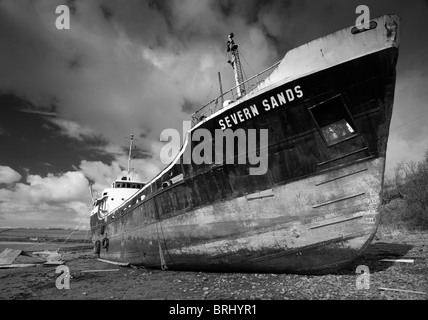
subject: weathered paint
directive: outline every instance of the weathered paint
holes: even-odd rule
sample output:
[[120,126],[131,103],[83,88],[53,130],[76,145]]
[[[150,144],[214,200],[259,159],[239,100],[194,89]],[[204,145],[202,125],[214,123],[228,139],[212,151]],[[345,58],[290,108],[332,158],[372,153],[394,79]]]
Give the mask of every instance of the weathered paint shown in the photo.
[[[107,260],[160,267],[162,255],[169,269],[239,270],[244,271],[317,273],[335,269],[352,261],[367,247],[374,235],[379,222],[378,207],[381,201],[386,149],[395,87],[395,69],[398,53],[397,44],[388,40],[385,26],[379,25],[374,38],[382,43],[382,49],[307,75],[295,80],[272,86],[224,111],[218,116],[197,125],[212,132],[220,127],[218,120],[254,105],[261,106],[263,100],[300,85],[304,93],[301,98],[269,111],[259,110],[259,115],[239,124],[236,128],[269,130],[269,158],[268,173],[260,176],[249,175],[247,165],[217,165],[173,164],[138,194],[146,196],[142,202],[132,200],[124,206],[129,208],[101,220],[95,215],[90,218],[94,241],[106,237],[110,240],[108,248],[101,249],[100,257]],[[356,134],[348,139],[328,146],[310,112],[312,108],[338,96],[349,112],[349,121],[355,126]],[[183,179],[164,188],[163,183],[181,174]],[[322,38],[326,47],[337,41],[333,35]],[[353,41],[365,43],[370,36],[359,35]]]
[[[315,253],[327,259],[327,265],[338,263],[337,259],[346,263],[355,259],[376,230],[378,222],[377,211],[378,200],[381,187],[381,178],[377,173],[384,164],[384,159],[380,158],[337,170],[334,174],[341,175],[345,171],[354,171],[364,167],[368,169],[356,175],[342,178],[340,183],[335,179],[335,186],[315,186],[319,182],[325,180],[332,173],[316,176],[277,187],[272,190],[274,196],[255,200],[248,200],[246,196],[204,207],[142,228],[136,220],[131,229],[127,223],[110,234],[108,226],[106,232],[110,241],[109,250],[100,256],[106,259],[160,267],[158,240],[163,248],[167,266],[174,268],[227,270],[278,271],[311,272],[321,266],[316,260]],[[366,190],[363,196],[313,209],[313,204],[324,201],[327,192],[329,199],[362,190]],[[315,265],[311,265],[309,261],[315,260]]]

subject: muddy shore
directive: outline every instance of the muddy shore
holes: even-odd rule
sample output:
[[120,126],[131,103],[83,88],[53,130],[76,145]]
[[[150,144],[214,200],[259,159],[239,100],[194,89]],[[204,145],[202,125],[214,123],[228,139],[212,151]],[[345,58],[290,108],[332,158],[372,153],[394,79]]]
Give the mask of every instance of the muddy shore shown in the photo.
[[[403,233],[395,236],[378,236],[363,255],[347,267],[337,272],[320,276],[281,274],[216,273],[151,270],[139,267],[122,267],[105,263],[98,260],[91,250],[69,249],[63,252],[63,259],[70,271],[70,289],[57,290],[55,282],[58,276],[55,272],[55,266],[40,266],[11,269],[0,269],[0,299],[5,300],[21,299],[26,300],[131,300],[135,299],[152,300],[309,300],[317,299],[334,300],[391,300],[411,299],[420,300],[428,300],[428,233]],[[369,288],[358,289],[356,269],[360,264],[369,267],[370,277]],[[380,259],[413,259],[414,263],[384,262]],[[87,270],[110,270],[119,269],[118,271],[91,272],[81,272]],[[379,288],[406,290],[415,292],[386,291]]]

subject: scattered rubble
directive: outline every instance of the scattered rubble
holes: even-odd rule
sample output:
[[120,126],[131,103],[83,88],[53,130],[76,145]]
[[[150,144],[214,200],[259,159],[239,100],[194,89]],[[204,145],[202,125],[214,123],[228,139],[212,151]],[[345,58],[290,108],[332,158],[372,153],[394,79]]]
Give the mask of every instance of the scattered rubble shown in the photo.
[[[345,268],[334,273],[323,275],[228,273],[148,270],[142,267],[117,267],[120,269],[110,269],[111,265],[98,260],[94,255],[87,254],[65,259],[70,270],[70,290],[58,290],[55,286],[55,281],[58,276],[53,268],[32,268],[0,270],[0,280],[1,286],[0,299],[138,299],[219,300],[355,300],[378,299],[382,300],[411,299],[428,300],[428,233],[413,236],[405,234],[401,238],[389,239],[382,238],[372,243],[364,255]],[[370,273],[369,288],[358,289],[356,268],[361,265],[367,266]],[[381,261],[386,259],[394,260],[401,259],[414,259],[413,263],[397,263],[397,261]]]

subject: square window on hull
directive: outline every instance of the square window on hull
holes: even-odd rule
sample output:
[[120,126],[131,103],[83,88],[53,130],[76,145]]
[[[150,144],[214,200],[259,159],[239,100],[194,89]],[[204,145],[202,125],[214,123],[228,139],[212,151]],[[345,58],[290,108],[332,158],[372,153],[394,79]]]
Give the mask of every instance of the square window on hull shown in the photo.
[[340,95],[339,95],[322,102],[308,109],[310,112],[324,140],[328,146],[331,146],[346,140],[357,135],[358,135],[353,119],[342,98]]

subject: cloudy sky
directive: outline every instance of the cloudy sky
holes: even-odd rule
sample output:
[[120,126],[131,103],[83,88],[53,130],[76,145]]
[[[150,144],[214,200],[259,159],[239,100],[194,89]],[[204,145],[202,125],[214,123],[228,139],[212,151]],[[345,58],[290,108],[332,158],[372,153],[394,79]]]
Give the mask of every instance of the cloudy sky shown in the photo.
[[[403,25],[394,111],[388,150],[388,171],[401,161],[420,160],[428,146],[428,43],[425,33],[428,29],[428,0],[393,1],[389,0],[364,1],[322,0],[115,0],[0,0],[0,226],[43,227],[63,227],[88,226],[90,205],[88,179],[95,183],[94,189],[99,192],[127,168],[127,138],[133,131],[138,139],[134,173],[144,180],[150,180],[162,167],[159,158],[161,131],[167,128],[181,128],[183,120],[218,93],[217,72],[221,72],[225,88],[233,84],[233,73],[225,58],[225,43],[230,32],[234,32],[241,51],[252,70],[244,63],[245,74],[263,69],[280,60],[289,49],[355,23],[357,5],[364,4],[370,8],[372,17],[388,13],[400,14]],[[71,30],[58,30],[55,26],[57,5],[68,5],[71,12]]]

